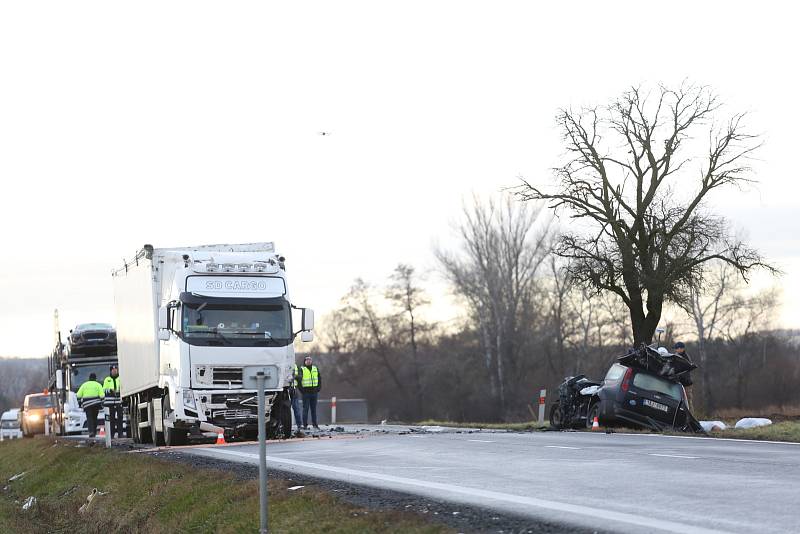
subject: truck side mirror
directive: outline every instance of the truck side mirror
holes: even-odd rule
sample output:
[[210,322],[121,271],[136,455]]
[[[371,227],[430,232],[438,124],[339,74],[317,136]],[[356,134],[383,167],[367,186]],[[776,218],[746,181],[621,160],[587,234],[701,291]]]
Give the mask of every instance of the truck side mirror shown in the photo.
[[314,329],[314,311],[309,308],[304,308],[302,315],[302,330],[309,332]]
[[158,311],[158,326],[159,330],[163,330],[168,328],[168,311],[167,307],[161,306]]
[[314,336],[313,332],[309,331],[305,331],[301,332],[301,341],[304,342],[309,342],[313,341],[314,337]]
[[166,329],[159,329],[158,335],[158,339],[162,341],[168,341],[170,338],[170,331]]

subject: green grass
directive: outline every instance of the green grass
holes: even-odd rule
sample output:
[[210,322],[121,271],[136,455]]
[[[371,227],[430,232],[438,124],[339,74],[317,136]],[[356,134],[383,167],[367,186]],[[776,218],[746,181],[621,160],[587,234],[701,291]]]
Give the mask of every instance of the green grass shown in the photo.
[[776,441],[800,442],[800,421],[783,421],[766,426],[748,429],[737,429],[729,428],[724,431],[715,431],[709,434],[715,437]]
[[[223,471],[195,468],[179,463],[173,463],[141,454],[131,454],[99,448],[82,448],[45,439],[25,439],[0,443],[0,487],[9,486],[0,493],[0,532],[31,533],[103,532],[194,533],[226,533],[257,532],[259,520],[257,480],[242,481]],[[427,522],[418,516],[402,512],[369,511],[342,502],[330,494],[311,486],[290,492],[287,483],[272,479],[270,483],[270,532],[348,533],[377,532],[427,534],[451,532],[446,526]],[[107,494],[96,497],[84,515],[77,512],[94,486]],[[21,511],[21,504],[29,496],[35,496],[38,502],[31,510]],[[8,483],[9,478],[21,472],[26,472],[24,478]]]
[[462,428],[487,429],[498,430],[525,431],[542,430],[550,427],[549,422],[542,424],[534,421],[515,423],[475,423],[455,422],[443,421],[427,420],[416,424],[416,425],[449,427]]

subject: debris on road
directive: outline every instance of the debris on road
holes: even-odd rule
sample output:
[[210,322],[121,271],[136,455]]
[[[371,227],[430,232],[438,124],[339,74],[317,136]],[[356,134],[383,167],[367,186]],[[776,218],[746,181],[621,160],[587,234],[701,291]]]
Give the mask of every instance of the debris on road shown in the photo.
[[289,491],[295,491],[297,490],[306,487],[303,485],[296,485],[298,486],[293,486],[288,488]]
[[22,511],[26,511],[33,507],[37,502],[37,500],[35,496],[29,496],[25,501],[22,506]]
[[701,421],[699,422],[702,427],[706,432],[710,432],[716,430],[722,431],[727,429],[727,425],[723,422],[714,420],[716,421]]
[[87,496],[86,503],[82,505],[79,509],[79,513],[84,513],[86,512],[96,496],[98,495],[98,491],[97,488],[94,488],[91,493]]
[[20,479],[24,477],[26,473],[27,472],[22,472],[16,475],[15,475],[8,479],[8,482],[12,482]]
[[757,428],[755,427],[767,426],[772,424],[772,420],[765,418],[743,418],[736,422],[735,427],[736,429]]

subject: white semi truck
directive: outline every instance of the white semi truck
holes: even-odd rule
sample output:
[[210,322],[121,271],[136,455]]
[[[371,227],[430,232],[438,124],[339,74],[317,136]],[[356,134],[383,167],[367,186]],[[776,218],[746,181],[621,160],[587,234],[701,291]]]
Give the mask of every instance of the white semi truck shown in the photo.
[[273,242],[156,249],[146,244],[132,260],[113,273],[121,394],[130,414],[132,435],[137,443],[184,444],[188,439],[216,437],[220,432],[229,437],[253,437],[257,435],[257,399],[255,390],[244,388],[247,371],[260,366],[270,378],[267,386],[268,436],[291,436],[291,406],[288,391],[295,356],[293,343],[299,333],[302,341],[312,341],[314,321],[313,310],[292,306],[286,278],[285,258],[275,253]]

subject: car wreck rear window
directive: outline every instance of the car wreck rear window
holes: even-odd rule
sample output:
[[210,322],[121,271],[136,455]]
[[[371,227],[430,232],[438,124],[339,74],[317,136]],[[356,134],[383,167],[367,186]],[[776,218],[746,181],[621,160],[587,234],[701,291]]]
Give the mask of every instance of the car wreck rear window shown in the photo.
[[635,387],[667,395],[676,400],[681,400],[681,389],[680,385],[649,374],[639,372],[634,376],[633,383]]

